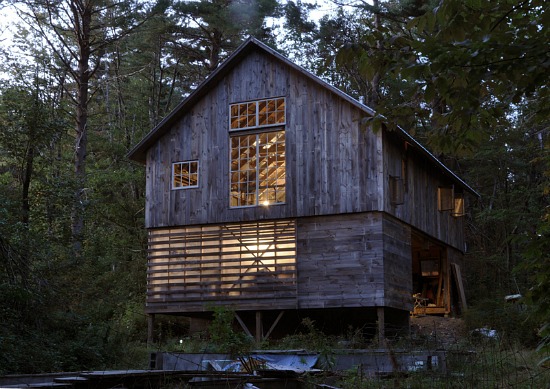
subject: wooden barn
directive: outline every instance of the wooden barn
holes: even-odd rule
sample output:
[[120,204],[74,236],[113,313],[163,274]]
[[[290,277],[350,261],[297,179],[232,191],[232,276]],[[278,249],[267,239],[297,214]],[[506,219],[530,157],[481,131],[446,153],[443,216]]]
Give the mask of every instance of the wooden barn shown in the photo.
[[393,326],[406,324],[415,304],[423,313],[448,314],[458,306],[461,288],[459,267],[465,248],[463,219],[465,195],[476,192],[404,131],[373,131],[360,123],[374,111],[301,68],[261,42],[250,37],[234,53],[130,152],[130,158],[146,164],[146,199],[145,220],[148,233],[148,254],[146,307],[151,335],[156,314],[182,315],[201,320],[207,319],[216,305],[230,308],[245,331],[259,339],[292,329],[305,316],[314,319],[329,332],[376,323],[381,337]]

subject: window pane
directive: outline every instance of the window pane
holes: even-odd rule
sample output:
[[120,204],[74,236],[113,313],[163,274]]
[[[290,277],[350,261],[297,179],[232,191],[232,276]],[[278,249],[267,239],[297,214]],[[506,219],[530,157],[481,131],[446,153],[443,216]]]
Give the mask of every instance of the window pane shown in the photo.
[[186,162],[181,162],[173,163],[172,176],[172,189],[195,187],[198,185],[198,161],[188,161]]
[[181,179],[181,187],[186,187],[190,186],[189,175],[187,173],[183,173]]
[[458,217],[460,216],[464,216],[465,212],[464,205],[464,197],[463,193],[455,193],[454,203],[454,207],[453,216]]
[[285,163],[284,130],[272,132],[233,137],[231,141],[232,148],[231,153],[231,185],[230,202],[231,206],[240,206],[266,204],[281,203],[285,201]]
[[438,187],[438,211],[452,211],[454,208],[454,194],[453,187]]
[[259,115],[258,121],[258,125],[261,126],[268,124],[267,121],[268,115],[267,106],[267,102],[268,101],[264,100],[258,103],[258,117]]
[[260,100],[252,102],[233,104],[230,105],[230,129],[241,129],[259,127],[268,125],[281,124],[285,123],[285,98],[280,98],[278,99],[272,99]]
[[233,129],[239,128],[239,105],[235,104],[234,104],[230,106],[230,128]]
[[277,100],[277,105],[276,110],[277,114],[276,123],[285,123],[285,99],[283,98]]

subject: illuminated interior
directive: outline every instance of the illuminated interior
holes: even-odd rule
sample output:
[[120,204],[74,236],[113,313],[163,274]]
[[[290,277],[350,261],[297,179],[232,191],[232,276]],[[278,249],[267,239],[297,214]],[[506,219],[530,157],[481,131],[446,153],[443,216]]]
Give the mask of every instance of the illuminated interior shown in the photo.
[[285,130],[277,131],[231,137],[230,203],[231,207],[278,204],[285,202],[285,187],[286,181],[285,158]]
[[239,103],[230,105],[230,130],[240,129],[255,128],[265,126],[283,124],[285,123],[285,98],[277,98],[275,99],[268,99],[242,103]]
[[172,164],[172,189],[198,187],[198,161],[193,161],[177,162]]
[[294,220],[279,220],[221,225],[182,227],[153,230],[149,231],[148,290],[150,298],[161,298],[167,292],[174,298],[180,298],[250,296],[262,293],[272,293],[280,288],[289,287],[296,288],[296,229]]

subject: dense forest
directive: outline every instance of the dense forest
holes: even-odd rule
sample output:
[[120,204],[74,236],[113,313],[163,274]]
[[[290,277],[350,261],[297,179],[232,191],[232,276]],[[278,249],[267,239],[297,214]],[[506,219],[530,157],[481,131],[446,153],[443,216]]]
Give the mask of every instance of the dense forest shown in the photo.
[[[376,109],[377,115],[364,124],[376,131],[383,123],[391,130],[396,124],[406,129],[482,195],[469,203],[467,219],[469,242],[464,276],[469,304],[480,323],[514,333],[525,346],[550,351],[550,177],[549,135],[550,15],[544,0],[375,0],[371,2],[326,1],[316,5],[305,1],[249,0],[120,0],[12,0],[0,4],[15,20],[3,37],[0,65],[0,360],[0,373],[59,371],[99,368],[132,367],[140,364],[147,346],[145,313],[146,242],[144,224],[144,167],[129,160],[126,153],[250,35],[259,39],[332,84]],[[527,307],[521,314],[522,326],[510,322],[503,296],[520,293]],[[185,328],[166,319],[159,326],[158,340],[185,335]]]

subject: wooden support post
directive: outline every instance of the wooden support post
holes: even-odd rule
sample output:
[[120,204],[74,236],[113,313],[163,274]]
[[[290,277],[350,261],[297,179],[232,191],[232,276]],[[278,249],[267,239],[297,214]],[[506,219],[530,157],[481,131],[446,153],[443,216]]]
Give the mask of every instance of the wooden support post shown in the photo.
[[453,273],[455,282],[458,292],[458,297],[460,305],[461,313],[463,313],[467,309],[467,305],[465,293],[461,275],[461,271],[459,265],[452,262],[451,266]]
[[256,311],[256,325],[255,338],[258,343],[262,341],[263,339],[263,333],[262,316],[262,312],[260,311]]
[[284,315],[285,311],[281,311],[276,319],[264,337],[264,340],[267,340],[276,326],[279,322],[283,315]]
[[153,314],[147,314],[147,345],[151,345],[155,342],[154,331],[155,315]]
[[385,343],[385,314],[384,307],[377,307],[377,311],[378,333],[378,339],[379,345],[380,347],[384,347]]
[[438,280],[437,292],[435,300],[436,305],[439,307],[444,306],[443,301],[442,293],[444,280],[444,274],[443,269],[440,268]]
[[236,311],[235,313],[235,317],[245,332],[249,337],[252,337],[252,335],[251,333],[244,322],[237,313]]

